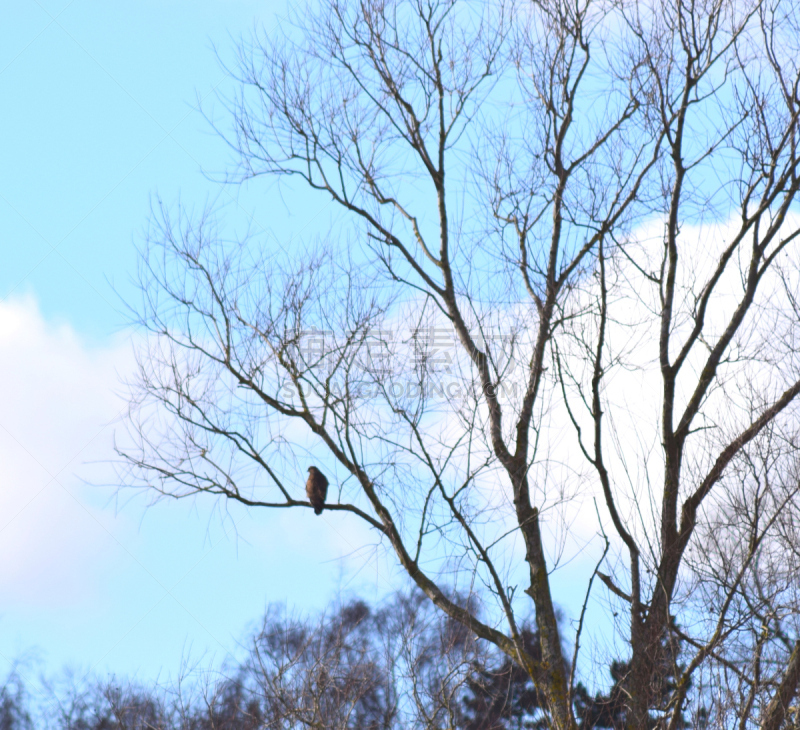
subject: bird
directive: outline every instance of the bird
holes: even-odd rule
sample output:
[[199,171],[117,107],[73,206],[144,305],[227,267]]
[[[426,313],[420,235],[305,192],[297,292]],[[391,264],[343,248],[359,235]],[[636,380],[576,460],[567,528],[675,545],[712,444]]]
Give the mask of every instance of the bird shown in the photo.
[[326,477],[314,466],[310,466],[308,469],[309,474],[306,485],[306,493],[316,515],[320,515],[322,513],[327,493],[328,481]]

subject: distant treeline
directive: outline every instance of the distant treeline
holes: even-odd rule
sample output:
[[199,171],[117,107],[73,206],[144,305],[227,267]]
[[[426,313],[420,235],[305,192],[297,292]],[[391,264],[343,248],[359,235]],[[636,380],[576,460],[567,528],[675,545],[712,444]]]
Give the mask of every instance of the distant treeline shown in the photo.
[[[419,592],[394,594],[374,607],[360,600],[347,601],[311,618],[294,616],[279,608],[269,609],[261,629],[252,638],[245,660],[229,669],[201,675],[195,671],[169,685],[100,678],[91,682],[63,681],[48,688],[45,693],[28,686],[23,672],[12,670],[0,692],[0,730],[201,730],[315,729],[322,730],[505,730],[550,727],[541,698],[528,676],[494,646],[475,639],[465,628],[441,615]],[[609,693],[592,695],[577,682],[574,705],[582,728],[622,728],[625,720],[619,680],[624,676],[626,664],[618,661],[611,666],[613,685]],[[537,632],[529,625],[521,629],[525,647],[532,657],[539,653]]]

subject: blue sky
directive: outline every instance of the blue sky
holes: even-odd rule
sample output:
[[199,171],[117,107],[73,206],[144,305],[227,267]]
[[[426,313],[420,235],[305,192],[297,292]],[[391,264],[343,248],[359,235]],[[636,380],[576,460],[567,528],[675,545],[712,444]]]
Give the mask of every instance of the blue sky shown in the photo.
[[200,204],[211,198],[234,209],[258,231],[296,232],[326,215],[326,200],[309,200],[298,220],[269,188],[222,191],[202,173],[224,167],[227,152],[195,108],[198,96],[214,109],[213,92],[227,83],[211,46],[229,52],[233,39],[259,23],[274,29],[287,9],[284,2],[62,2],[20,0],[6,5],[0,32],[0,162],[3,172],[0,178],[0,374],[5,384],[0,395],[0,654],[7,664],[26,656],[49,672],[68,664],[81,670],[152,676],[177,671],[182,655],[229,657],[271,601],[286,601],[302,610],[318,607],[337,591],[382,592],[392,584],[391,572],[369,551],[355,551],[368,537],[328,517],[288,514],[223,513],[210,501],[161,503],[146,510],[147,498],[134,494],[115,497],[111,470],[113,436],[122,406],[119,381],[132,368],[131,337],[120,302],[131,297],[137,243],[154,196]]
[[[137,675],[142,679],[175,675],[187,655],[208,664],[243,655],[240,645],[270,602],[284,602],[301,610],[317,610],[338,593],[376,597],[402,582],[393,561],[362,526],[341,515],[313,516],[310,511],[261,513],[207,499],[148,505],[149,495],[114,490],[113,441],[125,406],[120,383],[133,369],[132,346],[138,335],[127,326],[122,302],[132,299],[137,246],[154,196],[195,206],[210,200],[227,207],[231,220],[284,250],[337,222],[330,202],[321,196],[279,195],[275,184],[263,179],[243,188],[223,188],[203,174],[225,169],[229,153],[196,108],[199,97],[208,113],[221,112],[214,96],[231,88],[212,47],[228,58],[235,39],[258,23],[275,32],[292,0],[99,3],[86,0],[20,0],[6,4],[0,35],[0,249],[0,671],[20,659],[34,691],[39,668],[52,673],[69,664],[81,673]],[[580,559],[553,578],[555,598],[579,606],[592,565]],[[656,406],[637,393],[657,393],[657,387],[625,388],[648,415]],[[590,614],[589,623],[611,643],[610,625]],[[641,439],[642,452],[656,453],[658,441]],[[607,601],[607,594],[595,587],[596,601]],[[696,240],[706,242],[706,231],[696,230]],[[593,524],[578,535],[590,540]]]
[[179,194],[190,201],[219,194],[219,188],[200,175],[201,167],[217,171],[225,165],[225,149],[195,109],[199,98],[212,108],[214,91],[226,89],[226,78],[211,47],[217,44],[223,55],[232,47],[232,38],[249,31],[256,22],[275,29],[285,11],[285,2],[134,3],[104,4],[75,0],[70,3],[16,2],[3,23],[0,80],[4,97],[2,159],[4,174],[0,189],[3,221],[4,259],[0,282],[4,296],[34,291],[46,317],[64,316],[83,334],[105,337],[121,324],[112,287],[124,290],[134,261],[133,235],[142,227],[150,196],[157,191],[170,200]]

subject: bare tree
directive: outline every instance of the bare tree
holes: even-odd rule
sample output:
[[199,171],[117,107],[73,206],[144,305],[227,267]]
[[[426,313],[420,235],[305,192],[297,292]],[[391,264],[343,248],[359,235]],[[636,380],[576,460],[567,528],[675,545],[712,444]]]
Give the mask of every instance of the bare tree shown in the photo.
[[15,664],[5,678],[3,684],[0,688],[0,729],[5,730],[31,730],[33,724],[28,709],[29,693],[24,681]]
[[[596,553],[607,566],[591,575],[587,591],[603,583],[609,614],[628,613],[618,629],[629,653],[615,679],[625,728],[682,727],[688,722],[777,728],[787,721],[798,686],[797,574],[779,556],[796,554],[796,398],[800,390],[798,359],[798,117],[800,101],[800,13],[793,2],[746,0],[562,0],[481,4],[460,0],[336,0],[306,8],[278,41],[257,34],[238,48],[239,93],[227,100],[232,126],[218,126],[236,155],[230,183],[266,176],[293,179],[334,201],[349,217],[362,245],[343,234],[292,256],[268,255],[251,242],[228,245],[216,231],[213,216],[156,215],[142,261],[140,321],[151,334],[131,396],[131,447],[121,447],[130,481],[178,498],[203,492],[266,508],[310,508],[302,493],[305,448],[333,485],[325,508],[365,521],[390,546],[407,575],[449,618],[498,648],[532,677],[551,728],[575,728],[575,670],[586,611],[568,606],[580,619],[572,657],[565,657],[550,575],[562,551],[585,545],[585,528],[598,506]],[[525,644],[518,616],[533,607],[539,652]],[[482,597],[483,613],[457,595]],[[453,337],[454,349],[443,351],[440,334]]]
[[277,611],[267,615],[242,672],[247,688],[263,709],[263,726],[270,728],[357,728],[361,729],[420,728],[436,729],[461,727],[462,705],[466,690],[465,680],[481,667],[492,663],[488,655],[480,649],[472,635],[457,624],[432,611],[425,596],[416,592],[395,595],[375,609],[360,601],[349,602],[315,620],[291,618]]
[[[515,697],[516,686],[526,682],[507,683],[503,689],[484,686],[485,678],[508,679],[508,666],[502,666],[503,655],[492,645],[481,644],[461,625],[441,613],[418,590],[390,595],[375,607],[357,599],[331,606],[314,617],[293,615],[274,605],[267,612],[260,630],[253,636],[245,659],[226,668],[184,671],[176,681],[165,684],[129,682],[115,677],[100,680],[67,676],[49,687],[52,702],[32,705],[10,675],[0,693],[5,700],[5,725],[9,730],[55,726],[68,730],[347,730],[429,730],[489,728],[511,730],[510,718],[532,718],[539,707],[527,692]],[[32,708],[36,721],[32,722],[28,713]]]

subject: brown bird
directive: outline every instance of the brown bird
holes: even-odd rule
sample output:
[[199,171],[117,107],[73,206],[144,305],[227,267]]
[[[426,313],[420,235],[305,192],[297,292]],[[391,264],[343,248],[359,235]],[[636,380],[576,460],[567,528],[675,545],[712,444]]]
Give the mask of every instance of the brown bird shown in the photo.
[[320,515],[322,513],[327,493],[328,483],[327,479],[314,465],[308,468],[309,475],[306,485],[306,493],[316,515]]

